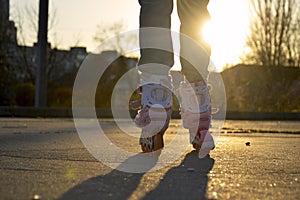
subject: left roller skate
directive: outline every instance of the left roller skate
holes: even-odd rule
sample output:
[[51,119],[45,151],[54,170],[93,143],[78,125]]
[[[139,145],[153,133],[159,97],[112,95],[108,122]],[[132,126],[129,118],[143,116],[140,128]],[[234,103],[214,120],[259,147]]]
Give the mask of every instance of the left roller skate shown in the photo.
[[[141,75],[141,84],[140,88],[141,96],[140,109],[137,114],[135,118],[135,124],[143,129],[141,135],[139,142],[141,146],[142,151],[146,153],[158,151],[160,152],[164,146],[163,136],[168,127],[171,116],[172,110],[172,85],[170,76],[158,75],[143,72]],[[134,106],[137,107],[137,104]]]

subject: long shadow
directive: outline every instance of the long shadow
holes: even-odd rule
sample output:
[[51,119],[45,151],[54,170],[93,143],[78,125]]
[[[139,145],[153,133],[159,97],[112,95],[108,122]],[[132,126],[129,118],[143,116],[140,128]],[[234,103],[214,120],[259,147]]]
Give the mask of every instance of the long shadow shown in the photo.
[[[207,187],[208,179],[207,175],[214,165],[214,159],[210,158],[209,156],[201,160],[198,159],[197,152],[193,151],[186,155],[181,164],[170,169],[165,175],[157,187],[145,195],[144,199],[206,199],[205,195]],[[143,177],[144,173],[130,173],[114,170],[105,175],[91,178],[77,185],[62,195],[59,199],[114,199],[128,199],[138,186],[142,177]],[[117,168],[121,169],[136,161],[138,154],[128,159]],[[149,170],[155,165],[157,160],[154,160],[149,166]]]
[[199,160],[198,158],[198,154],[195,150],[186,155],[184,159],[181,164],[177,166],[170,169],[165,175],[158,186],[153,190],[148,193],[143,199],[147,200],[150,199],[207,199],[206,195],[208,180],[208,174],[214,165],[214,159],[208,156],[203,159]]
[[[136,162],[141,160],[139,156],[142,154],[137,154],[137,155],[130,157],[116,168],[120,170],[114,170],[109,173],[102,176],[94,177],[87,180],[72,188],[62,195],[59,199],[69,199],[73,200],[92,199],[117,199],[115,200],[124,199],[128,199],[135,190],[144,174],[145,173],[130,173],[119,171],[127,168],[131,166],[134,167],[134,163],[138,163]],[[147,169],[149,170],[154,167],[157,162],[157,158],[147,158],[148,164]]]

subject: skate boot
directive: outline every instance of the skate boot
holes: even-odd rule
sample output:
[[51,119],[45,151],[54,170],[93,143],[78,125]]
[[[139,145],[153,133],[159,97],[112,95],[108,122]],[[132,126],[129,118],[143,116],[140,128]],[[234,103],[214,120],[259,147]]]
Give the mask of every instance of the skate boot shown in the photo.
[[189,83],[185,81],[180,83],[179,91],[179,95],[181,107],[181,115],[183,123],[184,128],[189,129],[190,137],[190,142],[193,146],[199,153],[199,158],[203,158],[209,154],[210,150],[214,149],[215,145],[213,138],[210,133],[209,130],[211,123],[211,105],[209,91],[207,86],[205,82],[203,81],[193,83]]
[[140,88],[141,96],[141,100],[139,104],[135,102],[133,107],[137,108],[140,103],[140,109],[135,119],[135,124],[143,129],[141,135],[139,142],[141,146],[142,151],[147,153],[156,151],[161,150],[164,146],[163,136],[167,128],[168,128],[172,110],[172,89],[171,78],[170,76],[158,75],[143,72],[141,75],[141,84]]

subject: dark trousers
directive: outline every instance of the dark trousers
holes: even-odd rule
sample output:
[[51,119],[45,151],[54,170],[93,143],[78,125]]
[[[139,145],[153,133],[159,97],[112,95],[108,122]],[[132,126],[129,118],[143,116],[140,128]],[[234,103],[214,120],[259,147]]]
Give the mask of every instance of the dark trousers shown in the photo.
[[[180,29],[181,36],[180,37],[180,60],[182,68],[182,72],[186,77],[188,81],[193,82],[202,80],[206,78],[208,72],[207,68],[209,64],[210,51],[210,47],[204,40],[201,34],[201,31],[204,25],[210,17],[207,8],[208,0],[177,0],[177,9],[181,24]],[[141,6],[140,13],[140,28],[153,27],[163,28],[169,30],[171,26],[171,15],[173,8],[173,0],[138,0]],[[140,71],[147,70],[147,64],[151,65],[155,64],[165,66],[172,67],[174,63],[174,56],[172,51],[166,51],[161,49],[151,48],[140,49],[141,57],[138,65],[141,66]],[[144,40],[148,40],[151,44],[151,40],[160,42],[172,49],[171,31],[164,31],[156,36],[150,36],[146,34],[140,34],[140,45]],[[159,36],[160,40],[156,40]]]

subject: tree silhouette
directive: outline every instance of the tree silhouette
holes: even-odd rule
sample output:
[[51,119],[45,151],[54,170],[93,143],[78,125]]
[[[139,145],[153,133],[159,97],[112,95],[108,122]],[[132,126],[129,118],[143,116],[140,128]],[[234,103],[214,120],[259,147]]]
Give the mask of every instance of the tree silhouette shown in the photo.
[[300,66],[300,30],[299,3],[295,0],[251,0],[251,6],[250,33],[248,36],[246,43],[250,51],[244,58],[245,61],[252,64],[259,64],[265,66]]
[[[11,100],[13,96],[13,94],[10,89],[11,89],[12,84],[13,84],[17,81],[16,78],[16,68],[9,62],[11,57],[14,55],[10,47],[14,45],[16,41],[15,40],[13,33],[11,33],[11,32],[15,31],[13,22],[9,21],[8,8],[8,4],[4,5],[0,5],[3,7],[0,7],[1,12],[0,17],[0,105],[8,105],[12,103]],[[4,1],[4,3],[8,3],[6,2]]]
[[[131,47],[136,47],[138,46],[138,42],[137,35],[136,36],[133,32],[126,34],[120,34],[125,31],[126,27],[126,26],[122,21],[118,21],[113,23],[109,25],[104,25],[102,24],[97,26],[97,31],[94,37],[94,41],[99,44],[102,45],[102,49],[97,49],[100,51],[110,50],[114,50],[121,54],[122,55],[126,56],[129,52],[126,52],[126,49],[131,49]],[[107,42],[108,39],[109,43],[106,43],[106,46],[103,46],[104,42]]]

